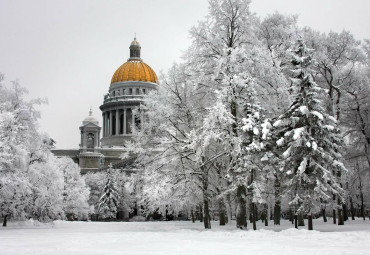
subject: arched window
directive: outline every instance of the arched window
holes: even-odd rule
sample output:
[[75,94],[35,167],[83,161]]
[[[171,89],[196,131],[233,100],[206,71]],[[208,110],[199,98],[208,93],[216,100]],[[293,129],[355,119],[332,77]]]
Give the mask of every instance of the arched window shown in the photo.
[[87,136],[87,151],[89,151],[93,152],[94,150],[94,134],[92,133],[88,133]]

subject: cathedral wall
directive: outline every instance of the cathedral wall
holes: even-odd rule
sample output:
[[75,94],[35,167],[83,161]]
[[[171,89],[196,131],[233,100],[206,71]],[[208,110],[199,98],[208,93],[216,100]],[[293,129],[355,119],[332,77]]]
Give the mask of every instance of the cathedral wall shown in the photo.
[[74,162],[78,164],[79,162],[79,157],[78,159],[79,151],[78,149],[67,150],[59,149],[52,149],[51,151],[55,156],[60,157],[67,157],[71,158]]
[[111,162],[113,166],[115,164],[116,164],[122,161],[121,158],[121,154],[125,152],[124,148],[122,147],[120,148],[101,148],[100,152],[104,157],[104,166],[108,166]]

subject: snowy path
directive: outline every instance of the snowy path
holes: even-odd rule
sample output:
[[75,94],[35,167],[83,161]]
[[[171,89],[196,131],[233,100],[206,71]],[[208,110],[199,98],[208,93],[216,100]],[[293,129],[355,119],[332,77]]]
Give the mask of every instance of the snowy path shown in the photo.
[[[363,221],[358,219],[354,221],[348,221],[345,226],[337,226],[330,223],[323,223],[319,220],[314,221],[314,228],[321,231],[308,231],[304,229],[297,230],[287,221],[283,221],[281,226],[268,226],[268,230],[248,231],[235,230],[234,222],[224,227],[217,226],[218,222],[212,222],[213,230],[204,230],[202,223],[180,222],[128,222],[112,223],[90,222],[66,222],[58,221],[53,224],[45,224],[38,226],[31,224],[19,226],[11,222],[7,228],[0,228],[0,255],[15,254],[76,254],[80,255],[89,254],[210,254],[295,254],[370,254],[370,221]],[[258,227],[262,228],[260,221]]]

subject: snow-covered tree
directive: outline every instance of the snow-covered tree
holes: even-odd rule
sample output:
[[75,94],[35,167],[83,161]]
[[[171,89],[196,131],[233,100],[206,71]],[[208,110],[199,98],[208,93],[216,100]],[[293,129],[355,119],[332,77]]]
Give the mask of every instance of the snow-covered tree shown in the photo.
[[[252,188],[247,190],[246,186],[255,187],[255,182],[250,180],[253,174],[254,180],[261,180],[262,175],[257,171],[263,145],[259,143],[262,139],[262,127],[266,117],[272,117],[287,108],[283,102],[288,102],[284,89],[288,85],[284,75],[284,47],[289,46],[295,31],[294,20],[271,18],[261,25],[256,18],[249,10],[250,1],[210,1],[210,14],[205,21],[192,30],[194,40],[189,57],[189,63],[194,66],[194,76],[198,76],[198,83],[209,88],[207,92],[212,95],[212,101],[202,127],[194,132],[202,139],[210,141],[215,140],[208,146],[221,148],[218,153],[227,152],[227,158],[224,165],[228,174],[230,186],[226,190],[234,190],[237,195],[237,227],[245,227],[247,194],[253,202],[257,195]],[[274,24],[280,31],[272,38],[267,36],[268,32],[264,28],[275,30],[269,23]],[[204,143],[200,142],[205,150]]]
[[351,76],[356,65],[364,60],[364,55],[360,47],[360,41],[357,41],[349,31],[343,31],[340,33],[331,32],[327,34],[321,34],[308,28],[303,30],[303,34],[308,46],[315,48],[315,56],[316,62],[312,72],[318,85],[326,89],[328,98],[326,105],[330,114],[340,121],[341,114],[343,91],[343,89],[351,84]]
[[28,176],[31,186],[32,193],[31,194],[31,201],[29,204],[30,214],[29,216],[33,217],[40,221],[47,221],[64,218],[63,203],[63,189],[64,185],[63,180],[64,180],[63,173],[59,167],[57,158],[49,152],[45,161],[41,162],[35,162],[29,166]]
[[[184,62],[173,66],[166,76],[162,76],[158,92],[146,97],[140,111],[145,120],[140,130],[136,130],[133,142],[127,143],[128,154],[137,155],[137,160],[142,166],[142,175],[137,179],[142,191],[138,199],[147,212],[159,209],[162,213],[169,210],[193,210],[201,205],[206,229],[210,227],[210,211],[216,209],[221,213],[234,211],[230,198],[235,197],[238,227],[245,227],[248,203],[252,204],[249,210],[261,203],[268,204],[274,201],[275,224],[279,224],[282,203],[286,206],[295,196],[283,189],[293,187],[287,181],[299,183],[305,181],[303,190],[313,192],[305,205],[316,206],[334,203],[327,195],[334,193],[338,198],[342,196],[339,180],[344,168],[339,162],[341,142],[337,120],[340,113],[335,109],[339,103],[344,83],[349,84],[351,66],[359,63],[358,44],[350,34],[344,32],[339,35],[332,33],[327,37],[309,29],[299,30],[296,24],[296,18],[275,13],[260,21],[249,9],[250,0],[210,0],[209,5],[209,15],[190,30],[192,43],[184,57]],[[290,49],[295,42],[298,32],[302,32],[318,50],[318,60],[311,66],[304,66],[310,62],[310,57],[301,58],[308,62],[295,62],[293,85],[290,89]],[[288,157],[281,162],[279,158],[295,140],[299,134],[310,140],[303,146],[295,145],[301,157],[298,163]],[[323,184],[306,180],[306,175],[312,170],[318,176],[328,170],[332,174],[318,178]],[[307,172],[297,168],[287,175],[288,169],[301,162]],[[271,127],[270,120],[280,118],[274,131],[269,134]],[[327,170],[316,171],[314,160],[321,162],[319,166]],[[309,87],[301,91],[298,80]],[[316,102],[326,96],[331,100]],[[325,166],[320,160],[329,157]],[[305,108],[309,112],[298,115]],[[272,184],[274,196],[270,195]],[[280,137],[291,130],[288,136]],[[292,173],[301,173],[294,178]],[[335,181],[323,179],[333,177]],[[307,105],[308,98],[312,104]],[[294,133],[295,129],[303,131]],[[325,91],[319,88],[330,88]],[[338,45],[332,42],[338,40]],[[312,81],[318,81],[318,86]]]
[[110,165],[108,170],[107,171],[107,180],[98,203],[98,209],[100,216],[101,217],[105,219],[115,219],[118,211],[118,206],[119,196],[114,178],[113,178],[112,174],[113,168],[112,170],[112,165]]
[[119,211],[123,211],[130,212],[131,208],[135,207],[134,206],[133,187],[134,183],[132,174],[128,174],[123,170],[116,169],[112,171],[112,178],[113,178],[116,185],[118,196],[117,195],[118,201],[118,207]]
[[[265,111],[266,116],[271,119],[275,118],[287,110],[292,100],[291,96],[288,92],[289,83],[288,78],[290,58],[289,50],[294,44],[297,37],[298,29],[295,16],[287,16],[277,13],[265,17],[260,24],[259,35],[259,39],[263,41],[263,46],[268,50],[272,63],[272,67],[267,75],[260,78],[261,89],[259,100]],[[268,182],[272,182],[274,196],[268,198],[274,200],[274,224],[280,224],[281,212],[281,205],[282,195],[281,191],[282,175],[279,169],[279,162],[278,158],[279,150],[272,142],[275,139],[266,139],[269,144],[265,150],[266,154],[263,158],[264,165],[264,169],[269,171],[264,171]]]
[[346,188],[348,193],[349,199],[349,208],[353,221],[356,216],[365,219],[366,215],[365,211],[370,205],[370,183],[368,179],[367,173],[368,171],[366,159],[365,161],[363,157],[356,157],[351,159],[347,161],[348,168],[351,169],[346,177]]
[[297,49],[293,50],[292,71],[292,88],[296,97],[288,111],[280,116],[274,124],[280,137],[277,141],[277,145],[284,149],[281,157],[283,161],[283,171],[287,175],[286,194],[291,198],[290,205],[295,206],[297,214],[308,214],[311,220],[308,227],[312,229],[312,213],[319,209],[322,201],[332,202],[333,193],[337,198],[339,203],[341,203],[344,195],[338,179],[338,175],[346,170],[342,162],[342,157],[340,153],[343,142],[335,118],[329,115],[322,106],[321,102],[323,90],[316,85],[311,74],[311,69],[313,60],[311,50],[307,48],[303,40],[299,40]]
[[138,201],[145,209],[145,213],[158,210],[163,216],[167,213],[174,213],[187,208],[196,206],[204,199],[200,199],[201,190],[201,176],[198,163],[194,161],[195,151],[189,147],[191,139],[189,138],[191,130],[201,122],[205,100],[201,100],[205,95],[204,90],[197,88],[191,78],[189,69],[184,65],[174,65],[167,75],[163,77],[157,93],[151,93],[144,99],[144,103],[141,107],[145,114],[144,123],[141,130],[137,132],[133,138],[133,143],[127,143],[126,147],[129,152],[134,152],[137,156],[137,160],[143,168],[135,180],[137,188],[141,189]]
[[[64,201],[68,204],[78,202],[80,207],[86,205],[87,197],[82,189],[76,190],[72,190],[72,186],[64,182],[63,167],[62,160],[58,159],[51,153],[50,149],[54,142],[51,138],[39,131],[37,121],[41,114],[34,108],[45,101],[40,99],[32,100],[27,100],[25,95],[28,92],[16,82],[13,82],[13,86],[9,88],[2,83],[2,75],[0,78],[0,206],[5,225],[8,217],[19,220],[31,217],[35,218],[41,221],[46,221],[64,218],[66,208],[63,202],[63,194],[73,194],[74,198],[70,197],[69,201]],[[71,171],[66,179],[70,181],[72,177],[78,180],[80,174],[78,169],[74,169],[73,175]]]
[[7,217],[12,217],[18,219],[24,219],[31,210],[32,204],[32,185],[29,178],[29,168],[32,164],[44,160],[38,157],[33,149],[39,144],[44,145],[42,142],[43,138],[39,134],[37,128],[37,120],[41,114],[34,108],[43,102],[43,100],[26,100],[24,95],[28,92],[17,83],[19,82],[13,82],[13,86],[9,88],[3,84],[3,75],[0,75],[0,205],[1,211],[4,217],[4,224],[5,226]]
[[66,215],[68,219],[87,219],[88,214],[90,211],[90,207],[88,201],[90,193],[88,188],[83,177],[81,176],[80,169],[76,163],[74,163],[72,159],[68,158],[58,158],[57,163],[59,168],[63,174],[64,179],[63,196],[63,210]]
[[[262,146],[259,142],[264,118],[263,110],[259,103],[259,99],[267,100],[268,83],[275,85],[273,93],[280,89],[276,82],[284,83],[284,76],[275,69],[273,54],[258,39],[258,20],[249,10],[250,1],[243,0],[227,1],[214,0],[210,2],[209,15],[190,31],[193,42],[185,56],[185,64],[175,65],[163,80],[157,95],[151,95],[146,98],[143,107],[148,121],[134,139],[136,143],[126,146],[138,155],[138,159],[145,167],[148,187],[143,189],[153,190],[150,183],[161,183],[161,189],[146,194],[157,194],[162,191],[161,195],[156,196],[156,201],[162,201],[162,208],[167,203],[168,197],[174,198],[174,192],[180,196],[195,200],[202,204],[206,228],[210,228],[209,215],[210,207],[217,203],[220,211],[225,212],[225,202],[229,196],[237,195],[238,228],[246,226],[247,186],[251,184],[249,179],[255,163],[260,161],[259,153]],[[268,81],[265,77],[272,77]],[[160,179],[155,182],[153,178]],[[257,193],[247,192],[252,195]]]
[[88,200],[88,204],[92,207],[94,208],[93,211],[94,213],[98,213],[98,202],[101,196],[102,192],[103,189],[106,182],[106,173],[102,171],[100,171],[95,173],[91,172],[86,173],[84,176],[85,181],[90,191],[90,195]]

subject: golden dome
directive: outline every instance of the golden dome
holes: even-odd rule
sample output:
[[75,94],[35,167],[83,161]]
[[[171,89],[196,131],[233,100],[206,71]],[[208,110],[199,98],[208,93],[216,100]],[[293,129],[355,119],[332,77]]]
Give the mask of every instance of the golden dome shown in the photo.
[[141,61],[131,61],[129,60],[118,68],[115,72],[112,78],[111,83],[112,84],[117,82],[134,81],[150,82],[154,83],[158,83],[158,80],[156,74],[150,66],[145,63]]
[[129,48],[130,50],[130,57],[127,62],[122,65],[117,69],[112,78],[111,84],[118,82],[133,81],[138,81],[147,82],[158,83],[158,80],[156,74],[151,67],[144,63],[140,57],[141,46],[135,37],[131,44]]

